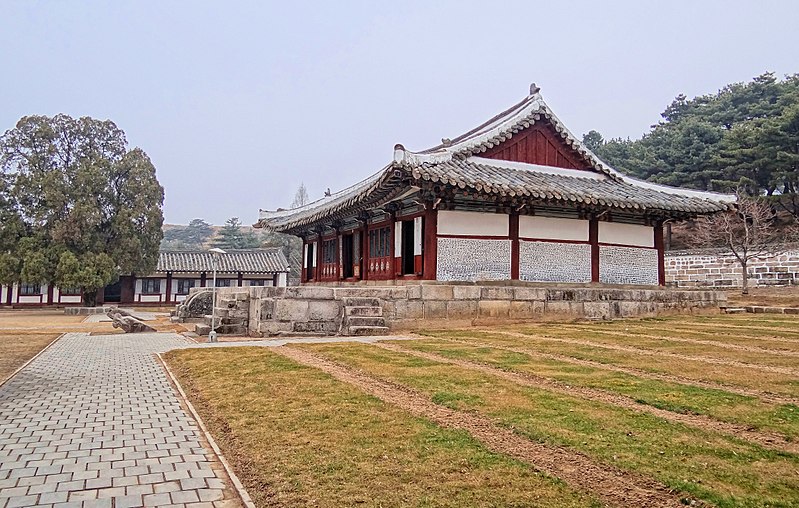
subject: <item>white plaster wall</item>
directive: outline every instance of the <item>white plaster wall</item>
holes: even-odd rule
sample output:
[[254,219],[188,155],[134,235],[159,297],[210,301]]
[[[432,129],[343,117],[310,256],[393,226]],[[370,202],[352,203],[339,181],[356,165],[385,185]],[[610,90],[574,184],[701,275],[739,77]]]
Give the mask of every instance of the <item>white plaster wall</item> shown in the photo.
[[394,227],[394,257],[401,257],[402,253],[402,221],[396,221]]
[[0,285],[0,305],[4,305],[8,304],[7,299],[8,291],[7,286]]
[[654,247],[654,227],[648,226],[608,222],[599,222],[599,242],[630,246],[647,247]]
[[442,281],[470,281],[493,280],[509,280],[511,276],[511,240],[445,238],[437,238],[437,262],[436,279]]
[[587,244],[554,242],[528,241],[520,240],[520,280],[540,282],[569,282],[582,283],[591,281],[591,246]]
[[423,237],[422,236],[422,217],[418,217],[414,219],[414,255],[418,256],[422,254]]
[[509,236],[509,216],[505,214],[484,213],[476,212],[454,211],[438,211],[437,234],[443,235],[499,236],[504,237]]
[[555,240],[578,241],[583,241],[587,242],[589,239],[589,221],[576,219],[533,216],[519,216],[519,236],[523,238]]
[[302,268],[308,269],[307,263],[308,255],[308,244],[304,244],[303,248],[302,263]]
[[[60,296],[60,303],[81,303],[81,296],[77,295],[71,295],[67,296]],[[55,303],[59,301],[59,300],[58,300],[54,298]]]
[[287,286],[287,273],[282,273],[278,274],[278,279],[277,286],[279,287],[283,287]]
[[[313,242],[313,251],[312,253],[313,255],[311,259],[311,267],[315,269],[317,262],[318,252],[320,241],[315,241],[317,242]],[[318,279],[318,274],[316,276]]]
[[159,295],[156,294],[152,295],[140,295],[135,299],[138,301],[144,303],[162,302],[162,297]]

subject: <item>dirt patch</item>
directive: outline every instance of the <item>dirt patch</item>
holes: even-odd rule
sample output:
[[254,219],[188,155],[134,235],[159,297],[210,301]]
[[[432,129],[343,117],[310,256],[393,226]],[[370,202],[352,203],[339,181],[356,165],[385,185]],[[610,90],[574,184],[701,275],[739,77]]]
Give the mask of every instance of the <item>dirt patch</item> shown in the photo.
[[571,486],[594,495],[606,503],[616,506],[665,507],[679,507],[690,501],[649,478],[620,470],[609,465],[598,463],[582,454],[562,448],[533,442],[495,424],[488,419],[474,414],[454,410],[435,404],[425,396],[407,387],[375,378],[367,374],[331,361],[304,350],[284,346],[275,348],[276,352],[302,364],[317,368],[380,399],[445,427],[465,430],[493,451],[505,454],[530,464],[546,473],[559,478]]
[[560,338],[498,330],[481,330],[513,337],[535,339],[545,341],[556,342],[580,346],[594,347],[649,356],[658,356],[706,363],[711,364],[746,368],[794,376],[799,376],[797,370],[785,367],[763,365],[731,360],[726,360],[712,357],[688,355],[663,351],[655,351],[635,347],[573,339]]
[[398,352],[441,363],[445,363],[490,374],[521,385],[544,389],[553,392],[617,406],[633,411],[651,414],[671,422],[693,427],[708,431],[724,433],[755,443],[766,448],[793,453],[799,453],[799,443],[789,441],[785,436],[776,433],[756,431],[746,426],[719,421],[703,415],[677,413],[637,402],[632,398],[597,389],[570,385],[551,379],[527,373],[511,372],[480,363],[449,358],[444,356],[405,348],[395,344],[374,343],[374,345],[391,351]]
[[624,367],[590,360],[575,358],[570,356],[543,352],[525,348],[520,348],[476,341],[441,337],[436,336],[435,339],[459,344],[496,349],[582,366],[627,374],[647,379],[676,383],[709,389],[720,390],[748,397],[756,397],[768,402],[779,404],[799,404],[799,399],[757,390],[700,380],[669,374],[657,373],[631,367]]
[[799,286],[784,286],[782,287],[765,287],[749,288],[749,295],[742,295],[740,290],[733,290],[727,291],[729,305],[737,306],[758,305],[789,307],[799,307]]

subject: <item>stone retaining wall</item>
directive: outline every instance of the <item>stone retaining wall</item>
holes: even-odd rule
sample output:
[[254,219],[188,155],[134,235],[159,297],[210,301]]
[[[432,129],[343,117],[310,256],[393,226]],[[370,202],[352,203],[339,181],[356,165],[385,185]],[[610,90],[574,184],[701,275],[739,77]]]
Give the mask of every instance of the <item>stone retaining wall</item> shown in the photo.
[[[665,259],[667,284],[679,287],[740,287],[742,283],[742,270],[738,261],[730,252],[677,252],[667,253]],[[748,275],[750,286],[765,286],[799,284],[799,249],[793,249],[784,252],[774,253],[753,259],[749,263]]]
[[651,289],[585,286],[542,287],[519,285],[437,284],[418,284],[378,287],[355,285],[336,287],[326,286],[219,288],[220,300],[236,307],[225,311],[242,316],[246,308],[251,336],[310,333],[333,335],[341,332],[344,307],[348,299],[372,299],[381,306],[387,326],[393,331],[430,327],[459,326],[513,320],[531,320],[551,318],[572,318],[609,319],[621,317],[650,316],[666,313],[687,313],[718,308],[719,304],[726,302],[726,294],[713,291],[683,290],[656,288]]

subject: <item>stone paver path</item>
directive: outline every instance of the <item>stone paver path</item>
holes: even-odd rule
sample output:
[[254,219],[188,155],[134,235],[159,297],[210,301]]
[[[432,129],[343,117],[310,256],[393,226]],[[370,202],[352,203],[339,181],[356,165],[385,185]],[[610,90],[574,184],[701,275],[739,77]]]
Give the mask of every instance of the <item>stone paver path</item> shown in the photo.
[[207,507],[238,506],[232,491],[226,487],[221,467],[209,449],[204,449],[198,425],[183,409],[154,353],[187,346],[187,341],[179,335],[164,333],[98,336],[70,332],[0,388],[0,508],[34,506],[119,508],[169,505]]

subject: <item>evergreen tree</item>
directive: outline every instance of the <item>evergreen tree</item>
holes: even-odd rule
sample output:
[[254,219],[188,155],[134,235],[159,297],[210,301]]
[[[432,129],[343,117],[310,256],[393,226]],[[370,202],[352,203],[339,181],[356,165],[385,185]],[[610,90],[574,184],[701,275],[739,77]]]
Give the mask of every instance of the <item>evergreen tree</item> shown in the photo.
[[61,287],[82,287],[85,305],[93,305],[96,290],[111,282],[121,274],[150,272],[155,268],[161,239],[163,190],[156,178],[154,165],[140,148],[128,150],[124,132],[111,121],[101,121],[86,117],[74,119],[66,115],[52,117],[40,116],[24,117],[0,138],[0,237],[0,276],[3,282],[30,282],[53,283]]
[[213,246],[226,250],[231,249],[241,249],[256,248],[260,246],[261,242],[257,236],[253,232],[249,231],[245,232],[241,230],[241,221],[236,217],[232,217],[226,221],[225,225],[221,229],[218,235],[212,242]]

